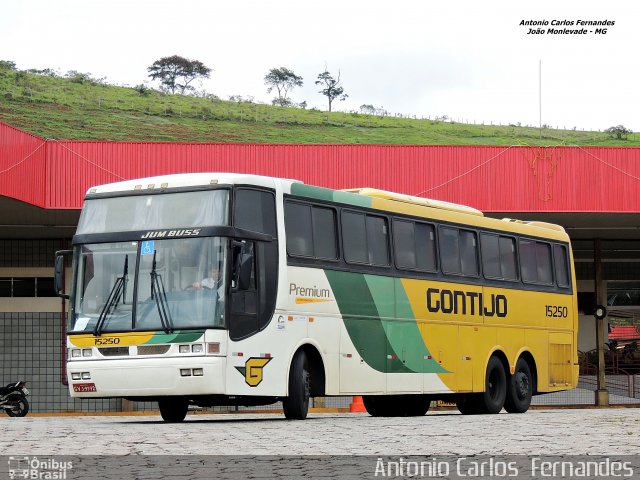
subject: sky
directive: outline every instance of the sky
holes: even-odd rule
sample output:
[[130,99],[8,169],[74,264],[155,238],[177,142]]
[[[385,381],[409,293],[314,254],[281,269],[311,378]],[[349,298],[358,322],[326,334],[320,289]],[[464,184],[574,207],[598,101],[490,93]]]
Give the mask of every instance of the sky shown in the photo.
[[[274,95],[267,93],[263,79],[271,67],[287,67],[304,78],[304,86],[291,91],[292,101],[325,110],[329,107],[313,81],[326,68],[336,77],[338,72],[348,100],[334,103],[334,110],[357,111],[361,105],[372,105],[392,113],[425,118],[447,116],[453,120],[472,123],[537,125],[541,122],[554,127],[600,130],[619,124],[640,132],[640,81],[640,58],[635,53],[640,34],[640,2],[625,0],[527,0],[450,0],[437,2],[432,0],[325,0],[321,2],[293,0],[181,0],[2,0],[0,15],[0,60],[13,60],[21,70],[30,68],[85,71],[110,83],[133,86],[149,81],[147,67],[160,58],[174,54],[201,61],[214,71],[198,88],[225,99],[234,94],[268,103]],[[608,20],[616,23],[603,34],[569,35],[527,34],[530,27],[519,25],[524,20]]]

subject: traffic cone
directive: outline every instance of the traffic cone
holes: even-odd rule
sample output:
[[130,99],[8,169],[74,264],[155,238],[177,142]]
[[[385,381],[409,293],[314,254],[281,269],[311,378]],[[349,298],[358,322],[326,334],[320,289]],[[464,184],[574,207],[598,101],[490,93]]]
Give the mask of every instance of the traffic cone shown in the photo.
[[362,396],[355,396],[352,398],[352,402],[349,409],[350,412],[367,412],[367,411],[364,405]]

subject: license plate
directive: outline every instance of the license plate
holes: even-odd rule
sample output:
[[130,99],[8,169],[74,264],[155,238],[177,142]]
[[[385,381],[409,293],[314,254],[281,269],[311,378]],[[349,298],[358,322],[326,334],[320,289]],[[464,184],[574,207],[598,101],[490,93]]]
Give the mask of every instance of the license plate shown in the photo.
[[96,392],[96,387],[94,383],[84,383],[82,384],[74,384],[73,387],[74,392],[82,393],[85,392]]

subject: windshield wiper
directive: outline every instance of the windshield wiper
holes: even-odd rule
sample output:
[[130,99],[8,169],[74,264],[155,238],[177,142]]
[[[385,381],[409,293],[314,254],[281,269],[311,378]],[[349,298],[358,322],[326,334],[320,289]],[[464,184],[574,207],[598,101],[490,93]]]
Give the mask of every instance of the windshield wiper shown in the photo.
[[125,258],[122,276],[117,278],[111,290],[104,306],[100,313],[99,317],[93,332],[95,337],[101,335],[104,324],[108,316],[112,314],[116,307],[121,295],[122,297],[122,303],[125,304],[126,292],[126,287],[128,271],[128,255],[125,255]]
[[165,333],[173,333],[173,325],[168,306],[168,302],[166,296],[166,292],[161,275],[157,274],[156,269],[156,252],[154,249],[151,274],[151,298],[155,300],[162,326]]

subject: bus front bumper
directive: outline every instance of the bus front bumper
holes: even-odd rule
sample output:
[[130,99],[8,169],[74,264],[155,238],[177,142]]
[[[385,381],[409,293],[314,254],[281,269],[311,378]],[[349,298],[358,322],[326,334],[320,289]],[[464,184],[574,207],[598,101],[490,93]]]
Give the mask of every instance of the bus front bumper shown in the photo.
[[[203,356],[183,358],[146,358],[91,361],[70,361],[66,364],[70,395],[74,397],[86,398],[113,397],[151,397],[181,395],[208,395],[225,393],[225,376],[226,358]],[[72,379],[79,374],[81,379]]]

